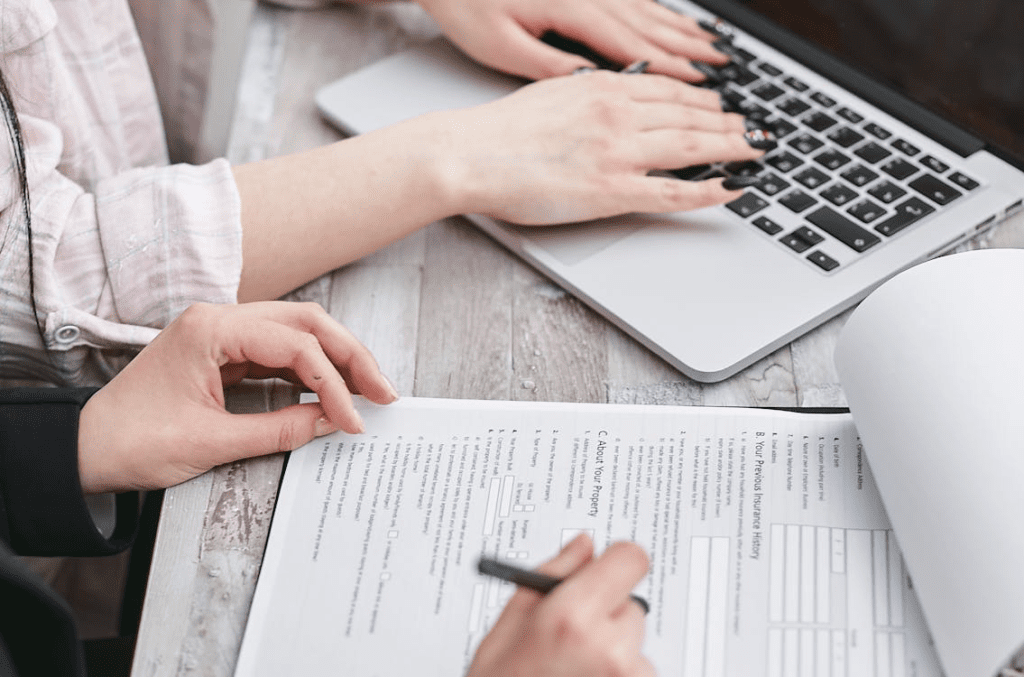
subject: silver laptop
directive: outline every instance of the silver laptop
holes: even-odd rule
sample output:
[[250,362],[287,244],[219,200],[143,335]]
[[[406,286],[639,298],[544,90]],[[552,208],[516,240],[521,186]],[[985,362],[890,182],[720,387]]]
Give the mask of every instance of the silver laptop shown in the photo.
[[[472,214],[467,218],[691,378],[711,383],[728,377],[859,301],[878,284],[901,270],[949,250],[1020,209],[1024,195],[1024,98],[1011,74],[1024,72],[1024,39],[1004,27],[1005,45],[999,45],[1000,5],[1013,16],[1015,2],[992,0],[970,4],[973,17],[995,16],[995,20],[964,22],[941,6],[956,2],[899,3],[900,13],[868,0],[827,3],[816,0],[786,0],[771,5],[801,5],[801,12],[778,12],[795,23],[788,29],[734,0],[661,0],[664,5],[733,32],[720,46],[733,54],[732,65],[711,72],[729,104],[776,132],[781,145],[759,162],[681,168],[675,174],[683,181],[722,175],[757,175],[761,180],[731,204],[692,212],[646,216],[633,214],[601,221],[541,228],[515,226]],[[364,133],[425,112],[480,104],[508,93],[524,83],[473,64],[442,38],[380,62],[322,88],[316,99],[323,116],[348,134]],[[942,48],[951,72],[933,58],[892,58],[893,48],[915,53],[915,39],[923,52],[931,40],[966,47],[959,55]],[[915,102],[897,93],[901,78],[910,78],[922,101]],[[826,38],[829,50],[793,33],[793,28]],[[984,31],[985,51],[974,34],[958,37],[941,31]],[[914,16],[915,6],[926,6],[930,17]],[[922,25],[940,34],[920,35]]]

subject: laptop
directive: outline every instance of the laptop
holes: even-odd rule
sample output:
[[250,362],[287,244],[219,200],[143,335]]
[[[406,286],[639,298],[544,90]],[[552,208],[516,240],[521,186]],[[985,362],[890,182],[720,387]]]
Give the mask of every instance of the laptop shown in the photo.
[[[759,2],[659,0],[669,8],[716,24],[733,59],[729,66],[707,71],[729,105],[777,134],[780,146],[757,162],[678,168],[678,180],[699,180],[710,176],[755,175],[760,181],[731,204],[681,213],[625,216],[584,223],[545,227],[519,227],[477,215],[467,215],[475,225],[551,278],[686,375],[703,383],[723,380],[858,302],[880,283],[903,269],[948,251],[1020,210],[1024,193],[1024,84],[1024,39],[1011,18],[1020,14],[1019,2],[989,0],[961,5],[949,0],[932,3],[878,3],[871,0],[787,0],[772,3],[773,17],[756,11]],[[474,64],[443,38],[395,55],[321,88],[315,101],[326,119],[349,134],[364,133],[425,112],[479,104],[505,95],[525,83]],[[924,57],[931,43],[949,46],[934,51],[943,58]]]

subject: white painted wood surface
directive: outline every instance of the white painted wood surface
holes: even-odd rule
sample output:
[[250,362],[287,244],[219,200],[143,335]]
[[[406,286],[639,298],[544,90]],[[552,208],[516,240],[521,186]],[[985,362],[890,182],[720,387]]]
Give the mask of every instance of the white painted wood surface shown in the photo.
[[[703,385],[689,380],[459,218],[433,224],[371,257],[310,283],[287,298],[319,301],[369,346],[401,394],[457,398],[769,406],[841,406],[846,404],[830,358],[844,314],[721,384]],[[232,674],[267,536],[283,460],[280,456],[225,466],[166,493],[132,675],[228,675]],[[315,88],[376,59],[437,34],[437,27],[413,4],[393,4],[369,7],[343,6],[328,10],[300,12],[259,5],[253,13],[228,155],[233,162],[244,162],[319,145],[340,137],[319,118],[312,101]],[[228,400],[235,411],[257,411],[298,397],[293,387],[279,383],[233,392]],[[1024,247],[1024,215],[1001,226],[984,246]]]

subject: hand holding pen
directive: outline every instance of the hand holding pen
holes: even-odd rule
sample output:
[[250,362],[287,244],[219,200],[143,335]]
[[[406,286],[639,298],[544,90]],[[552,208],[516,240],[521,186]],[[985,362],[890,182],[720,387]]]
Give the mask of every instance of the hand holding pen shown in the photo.
[[[545,594],[550,592],[564,581],[562,579],[535,571],[521,568],[508,563],[489,558],[481,558],[478,564],[478,572],[523,587]],[[649,603],[643,598],[634,594],[630,594],[630,599],[641,607],[645,614],[649,613]]]
[[538,569],[539,573],[559,581],[551,591],[543,595],[522,587],[513,595],[493,628],[480,645],[469,672],[470,677],[486,677],[503,674],[526,674],[536,677],[567,675],[647,677],[654,674],[653,666],[640,652],[644,629],[644,609],[631,598],[631,591],[648,572],[648,560],[642,549],[631,543],[616,543],[594,558],[592,541],[583,533],[568,544],[555,558]]

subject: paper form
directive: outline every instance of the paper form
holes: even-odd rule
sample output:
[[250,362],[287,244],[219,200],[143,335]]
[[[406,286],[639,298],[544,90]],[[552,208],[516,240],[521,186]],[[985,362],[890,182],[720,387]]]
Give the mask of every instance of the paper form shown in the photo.
[[478,643],[494,623],[514,587],[475,574],[481,553],[535,567],[582,529],[591,534],[599,550],[616,540],[636,540],[650,554],[651,570],[635,591],[650,601],[645,651],[661,675],[823,677],[939,675],[936,659],[850,417],[734,409],[421,400],[408,398],[386,407],[359,402],[368,434],[335,433],[294,452],[289,460],[236,674],[460,675],[466,672]]
[[[1024,288],[1024,250],[983,250],[943,257],[912,268],[876,290],[851,317],[836,348],[836,366],[866,447],[946,670],[950,677],[990,677],[1018,650],[1024,634],[1024,493],[1021,489],[1024,472],[1024,310],[1019,291]],[[892,645],[892,656],[905,649]]]

